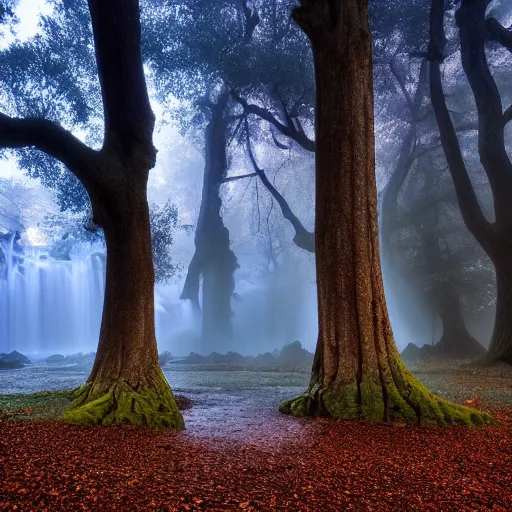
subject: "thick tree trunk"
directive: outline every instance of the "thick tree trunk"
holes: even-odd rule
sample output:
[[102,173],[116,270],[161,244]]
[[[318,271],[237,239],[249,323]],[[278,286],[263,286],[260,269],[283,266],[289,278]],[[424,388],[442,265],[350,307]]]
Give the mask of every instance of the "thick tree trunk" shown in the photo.
[[94,151],[57,124],[41,118],[19,119],[0,114],[0,146],[13,148],[33,146],[62,162],[83,184],[90,197],[96,222],[104,228],[107,246],[107,273],[105,299],[99,345],[94,366],[86,384],[76,391],[74,403],[63,413],[63,420],[74,423],[113,424],[127,423],[157,427],[182,428],[183,422],[169,386],[158,364],[154,322],[154,278],[146,188],[149,170],[155,165],[156,153],[152,140],[154,121],[146,86],[140,49],[140,13],[138,0],[88,0],[93,30],[95,51],[104,109],[105,127],[104,145],[100,151]]
[[439,307],[439,313],[443,328],[443,333],[441,339],[432,349],[432,353],[439,357],[444,358],[461,359],[482,357],[486,354],[486,350],[469,332],[464,321],[459,297],[449,291],[445,291],[438,296],[436,301]]
[[126,423],[148,426],[179,428],[183,427],[183,420],[174,400],[171,390],[159,366],[154,321],[154,273],[151,249],[149,211],[146,196],[146,183],[127,177],[129,173],[112,173],[117,179],[111,179],[107,187],[108,193],[103,190],[93,203],[96,219],[104,229],[107,249],[107,262],[105,296],[99,344],[94,365],[85,385],[77,390],[73,407],[65,413],[64,419],[70,422],[81,423],[121,424]]
[[281,405],[280,411],[298,416],[311,415],[391,421],[400,420],[422,423],[481,423],[488,419],[475,411],[454,405],[433,395],[410,374],[401,361],[394,342],[385,301],[380,264],[377,216],[377,198],[375,178],[373,108],[373,77],[371,39],[367,16],[367,0],[302,0],[293,17],[311,39],[315,66],[317,95],[316,122],[316,214],[315,237],[319,316],[319,337],[309,389],[306,393]]
[[195,252],[189,268],[184,289],[181,297],[198,304],[198,296],[200,275],[203,279],[202,314],[202,351],[206,352],[213,346],[231,341],[233,336],[231,300],[234,290],[234,273],[238,266],[236,257],[230,247],[229,231],[224,225],[220,212],[222,204],[220,196],[220,186],[227,173],[226,140],[227,125],[223,115],[230,95],[226,90],[211,108],[212,117],[205,130],[205,166],[202,197],[199,216],[195,236]]

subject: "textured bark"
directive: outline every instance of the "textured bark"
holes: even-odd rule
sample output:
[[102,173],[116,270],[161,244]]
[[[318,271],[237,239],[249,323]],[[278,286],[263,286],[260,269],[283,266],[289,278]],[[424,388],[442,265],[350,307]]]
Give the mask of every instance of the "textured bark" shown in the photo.
[[233,338],[231,300],[234,290],[234,273],[238,266],[236,257],[230,247],[229,231],[224,225],[220,212],[222,204],[220,196],[220,187],[227,174],[226,138],[227,124],[224,114],[229,95],[227,91],[221,95],[216,104],[211,107],[211,119],[205,130],[205,165],[202,197],[195,237],[195,252],[189,267],[184,289],[181,297],[198,304],[199,283],[201,275],[203,279],[202,324],[202,347],[205,352],[216,342],[228,342]]
[[55,123],[40,119],[12,119],[0,114],[0,144],[9,147],[34,146],[61,161],[82,182],[90,197],[95,221],[104,229],[107,248],[107,269],[105,297],[99,343],[94,365],[86,384],[77,390],[73,404],[63,415],[64,420],[72,423],[117,424],[127,423],[157,427],[182,428],[183,422],[169,386],[159,367],[154,324],[154,275],[146,188],[149,171],[155,164],[156,151],[152,143],[154,116],[151,110],[145,82],[140,51],[139,3],[135,0],[89,0],[99,77],[102,93],[105,117],[105,137],[102,151],[93,151]]
[[456,16],[460,36],[462,64],[474,96],[478,113],[478,147],[481,163],[487,175],[493,196],[496,221],[491,224],[485,217],[480,207],[465,164],[457,137],[446,105],[441,80],[440,63],[443,59],[446,42],[443,23],[445,4],[443,0],[432,0],[429,52],[431,97],[443,147],[454,184],[463,220],[470,231],[486,252],[495,265],[497,282],[497,301],[500,306],[496,314],[496,322],[485,362],[502,361],[512,364],[512,334],[507,327],[505,311],[509,304],[510,290],[510,281],[507,276],[512,275],[512,267],[510,262],[512,226],[512,212],[509,205],[512,194],[512,163],[505,148],[504,129],[507,122],[507,111],[503,112],[501,97],[488,65],[485,53],[485,41],[488,36],[489,25],[485,20],[486,0],[463,0]]
[[300,416],[316,415],[377,420],[402,420],[421,423],[478,423],[486,421],[486,417],[468,409],[451,404],[435,396],[412,377],[400,360],[392,334],[385,301],[380,267],[374,151],[372,51],[366,0],[341,1],[303,0],[294,12],[294,19],[306,33],[311,41],[314,57],[317,94],[316,121],[316,217],[315,236],[319,321],[319,337],[309,390],[304,394],[281,405],[280,411]]

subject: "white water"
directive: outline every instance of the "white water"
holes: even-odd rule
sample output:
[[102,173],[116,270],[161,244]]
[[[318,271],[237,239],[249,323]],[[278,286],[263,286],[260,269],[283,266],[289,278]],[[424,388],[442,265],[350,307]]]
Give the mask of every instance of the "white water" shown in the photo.
[[[16,350],[31,357],[45,357],[54,353],[66,354],[96,351],[100,328],[105,284],[105,258],[103,246],[97,245],[75,245],[70,254],[70,261],[50,258],[48,247],[25,247],[22,253],[13,250],[14,239],[8,242],[3,242],[1,247],[5,255],[6,268],[0,277],[0,353]],[[160,350],[172,350],[171,340],[180,329],[190,329],[192,320],[187,305],[178,300],[179,291],[177,286],[170,286],[155,292],[155,316],[157,337]]]

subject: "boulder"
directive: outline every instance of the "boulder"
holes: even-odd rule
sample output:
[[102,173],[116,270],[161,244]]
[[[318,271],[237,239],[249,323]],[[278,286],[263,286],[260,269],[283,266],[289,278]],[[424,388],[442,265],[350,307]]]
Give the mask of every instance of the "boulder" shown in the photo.
[[0,369],[4,369],[21,368],[25,365],[31,364],[30,359],[24,355],[16,351],[14,351],[8,354],[0,354]]
[[424,355],[422,349],[413,343],[409,343],[400,355],[404,362],[413,362],[420,361]]

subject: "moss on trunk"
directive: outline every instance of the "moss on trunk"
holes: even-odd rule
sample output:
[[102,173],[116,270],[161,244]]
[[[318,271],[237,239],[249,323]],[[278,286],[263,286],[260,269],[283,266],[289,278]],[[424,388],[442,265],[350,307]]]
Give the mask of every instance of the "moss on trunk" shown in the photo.
[[119,425],[128,424],[158,428],[167,428],[180,429],[184,427],[183,419],[179,411],[170,388],[160,368],[156,367],[148,381],[133,388],[128,382],[121,379],[104,387],[101,382],[96,381],[83,385],[74,392],[73,402],[64,412],[62,416],[63,421],[74,424]]

